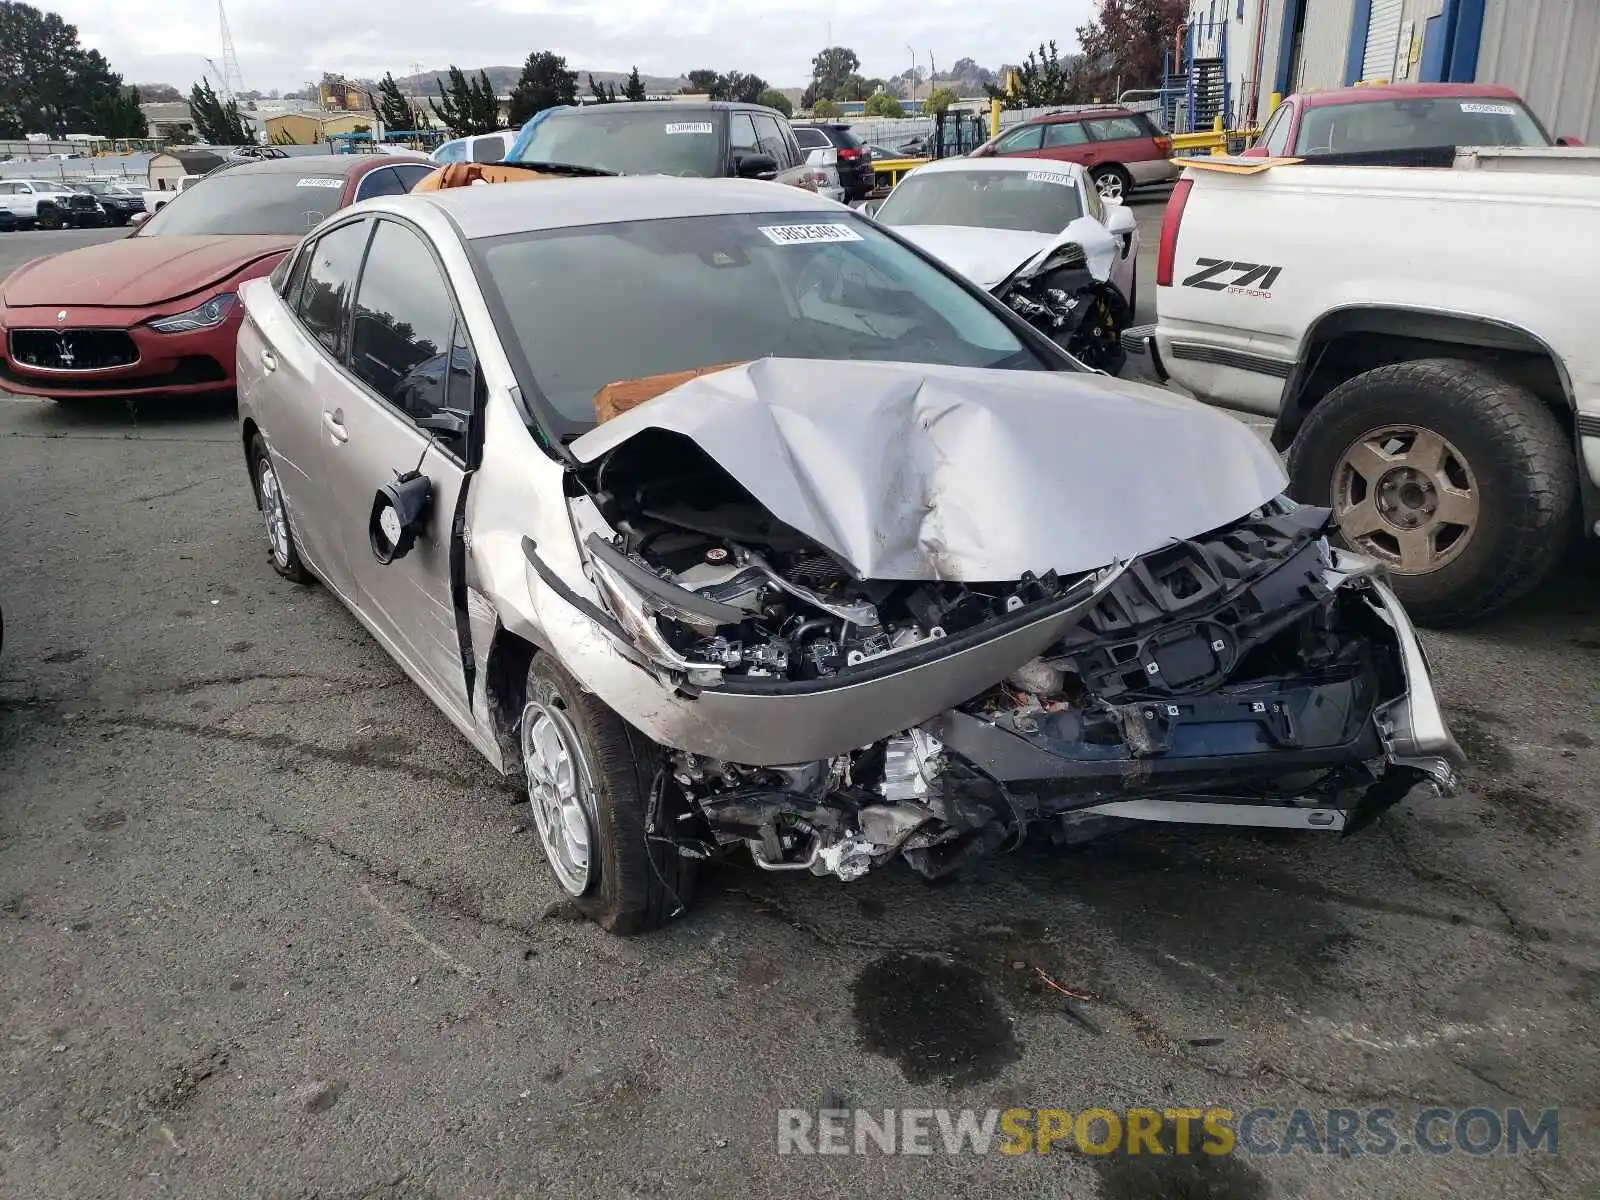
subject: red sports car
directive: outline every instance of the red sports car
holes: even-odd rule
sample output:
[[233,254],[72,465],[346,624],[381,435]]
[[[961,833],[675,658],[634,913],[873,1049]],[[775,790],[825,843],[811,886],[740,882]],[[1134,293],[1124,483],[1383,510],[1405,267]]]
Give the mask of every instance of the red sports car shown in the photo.
[[235,294],[243,281],[268,274],[307,231],[335,211],[366,197],[407,192],[435,167],[425,160],[392,156],[313,156],[242,161],[195,183],[126,238],[38,259],[14,271],[0,287],[0,389],[59,400],[225,392],[234,387],[235,340],[242,313]]

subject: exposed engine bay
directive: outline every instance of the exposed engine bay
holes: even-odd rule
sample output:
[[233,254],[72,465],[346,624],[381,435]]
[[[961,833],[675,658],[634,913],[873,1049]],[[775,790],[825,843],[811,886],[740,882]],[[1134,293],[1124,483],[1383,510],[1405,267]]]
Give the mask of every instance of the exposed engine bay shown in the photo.
[[1038,823],[1069,840],[1127,820],[1149,819],[1349,831],[1424,782],[1448,792],[1459,755],[1447,732],[1422,754],[1407,742],[1416,679],[1433,702],[1411,628],[1372,564],[1329,548],[1327,511],[1275,499],[1212,532],[1167,544],[1124,563],[1063,577],[1051,568],[1007,581],[862,579],[841,556],[776,517],[694,443],[668,435],[628,440],[589,469],[569,505],[592,580],[636,661],[683,696],[814,697],[853,694],[1030,630],[1036,640],[956,683],[936,679],[899,726],[872,727],[889,701],[859,716],[860,739],[810,762],[750,764],[664,746],[649,825],[693,858],[744,844],[762,868],[855,877],[898,856],[929,878],[956,870],[975,855],[1017,844]]
[[1085,365],[1112,375],[1120,374],[1127,360],[1120,341],[1121,331],[1133,323],[1133,313],[1115,286],[1092,275],[1083,247],[1068,241],[1054,250],[1037,266],[1026,266],[994,288],[994,295],[1031,326],[1052,339]]

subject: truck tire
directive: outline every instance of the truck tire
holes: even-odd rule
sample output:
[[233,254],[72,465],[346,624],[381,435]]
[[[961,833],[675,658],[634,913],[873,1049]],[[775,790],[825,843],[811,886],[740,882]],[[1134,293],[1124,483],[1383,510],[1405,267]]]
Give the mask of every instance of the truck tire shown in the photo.
[[37,211],[36,223],[38,228],[46,230],[59,230],[65,226],[66,220],[64,212],[54,204],[40,204]]
[[660,761],[659,749],[578,684],[548,653],[535,653],[528,669],[518,740],[535,827],[557,881],[578,910],[611,933],[626,935],[656,930],[691,903],[697,865],[664,841],[647,840],[646,812]]
[[1396,592],[1419,623],[1442,627],[1465,624],[1487,616],[1535,588],[1572,542],[1578,491],[1574,450],[1551,411],[1532,393],[1477,362],[1431,358],[1382,366],[1343,382],[1312,409],[1289,451],[1290,494],[1297,500],[1332,507],[1344,543],[1387,564]]

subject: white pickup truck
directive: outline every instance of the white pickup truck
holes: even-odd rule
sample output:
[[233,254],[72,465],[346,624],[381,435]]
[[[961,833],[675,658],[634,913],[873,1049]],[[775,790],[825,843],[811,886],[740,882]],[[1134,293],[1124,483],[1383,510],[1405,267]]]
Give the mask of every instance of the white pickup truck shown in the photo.
[[148,189],[143,192],[143,200],[145,211],[152,215],[157,212],[169,202],[203,176],[198,174],[189,174],[178,179],[175,189]]
[[1165,216],[1157,263],[1157,325],[1126,331],[1126,348],[1150,355],[1153,371],[1208,402],[1274,417],[1273,443],[1287,453],[1294,497],[1333,508],[1347,544],[1389,565],[1397,589],[1418,620],[1442,626],[1476,620],[1530,590],[1561,559],[1578,523],[1600,537],[1600,336],[1593,275],[1600,258],[1600,151],[1554,149],[1460,152],[1453,169],[1315,165],[1275,159],[1195,159],[1176,186]]

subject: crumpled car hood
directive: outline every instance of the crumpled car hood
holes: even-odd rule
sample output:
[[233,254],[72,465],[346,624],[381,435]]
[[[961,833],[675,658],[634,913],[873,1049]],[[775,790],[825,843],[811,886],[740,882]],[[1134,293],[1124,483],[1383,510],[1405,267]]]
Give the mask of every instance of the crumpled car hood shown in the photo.
[[648,428],[671,431],[691,439],[779,519],[833,551],[863,579],[980,582],[1007,581],[1053,569],[1066,575],[1094,569],[1227,524],[1283,491],[1286,479],[1276,456],[1248,427],[1221,412],[1172,394],[1098,375],[770,358],[700,377],[663,394],[581,436],[569,448],[578,461],[589,464]]
[[1038,259],[1062,243],[1076,242],[1083,246],[1092,276],[1101,281],[1108,279],[1116,253],[1115,242],[1103,225],[1086,216],[1073,221],[1059,236],[1025,231],[935,225],[915,226],[893,226],[893,230],[986,290],[992,290],[1024,265]]

